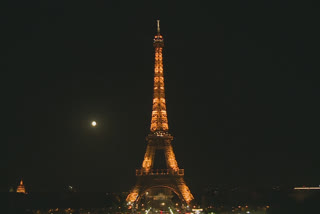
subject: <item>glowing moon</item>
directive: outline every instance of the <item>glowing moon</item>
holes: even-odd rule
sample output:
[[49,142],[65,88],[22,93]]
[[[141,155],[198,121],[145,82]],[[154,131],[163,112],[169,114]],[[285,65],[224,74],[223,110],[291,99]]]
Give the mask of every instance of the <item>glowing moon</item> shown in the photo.
[[94,128],[97,124],[96,121],[92,121],[91,124]]

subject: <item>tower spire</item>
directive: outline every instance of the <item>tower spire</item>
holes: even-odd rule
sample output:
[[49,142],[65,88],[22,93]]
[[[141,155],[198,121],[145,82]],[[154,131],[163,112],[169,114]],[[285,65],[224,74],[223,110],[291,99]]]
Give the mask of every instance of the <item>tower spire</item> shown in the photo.
[[164,44],[163,39],[163,38],[160,33],[160,20],[157,20],[157,34],[154,39],[155,56],[154,73],[154,86],[153,103],[152,112],[151,125],[150,129],[152,133],[166,133],[168,130],[168,123],[166,107],[165,94],[164,84],[163,65],[163,61],[162,52]]
[[160,20],[157,20],[157,32],[159,36],[160,34]]

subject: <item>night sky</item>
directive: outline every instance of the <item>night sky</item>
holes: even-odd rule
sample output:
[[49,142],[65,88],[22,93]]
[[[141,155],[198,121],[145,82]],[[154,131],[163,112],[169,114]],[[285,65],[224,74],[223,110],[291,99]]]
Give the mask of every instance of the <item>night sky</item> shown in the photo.
[[[19,180],[23,177],[28,192],[51,191],[63,191],[67,185],[72,185],[80,191],[96,191],[115,192],[128,191],[135,183],[135,169],[141,166],[146,147],[145,137],[149,132],[152,105],[154,52],[153,39],[156,32],[156,20],[160,18],[161,30],[165,42],[164,61],[167,107],[170,133],[175,137],[172,143],[179,166],[185,169],[185,179],[192,192],[200,192],[209,185],[320,185],[319,128],[320,115],[319,58],[319,9],[312,2],[276,1],[218,1],[197,2],[193,1],[113,1],[106,0],[82,1],[15,1],[8,2],[3,13],[3,30],[8,36],[3,42],[7,48],[2,79],[5,97],[2,139],[7,151],[4,162],[7,169],[8,185],[1,185],[1,191],[7,191],[10,186],[16,187]],[[90,126],[92,119],[98,122],[96,129]]]

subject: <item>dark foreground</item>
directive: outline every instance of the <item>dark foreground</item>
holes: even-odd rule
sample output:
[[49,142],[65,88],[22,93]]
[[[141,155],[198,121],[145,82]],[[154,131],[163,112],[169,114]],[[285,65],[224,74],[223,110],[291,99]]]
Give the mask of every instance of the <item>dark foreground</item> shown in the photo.
[[[214,190],[201,196],[197,196],[198,200],[192,206],[203,209],[203,214],[227,214],[232,213],[271,214],[300,213],[298,214],[320,213],[320,191],[275,190],[269,191],[256,191],[252,192],[244,191],[234,191],[224,192],[220,190]],[[96,214],[131,213],[126,206],[125,198],[128,193],[109,194],[111,193],[89,193],[67,192],[65,193],[32,193],[28,194],[6,193],[1,193],[1,201],[5,205],[1,209],[0,213],[15,214],[22,214],[35,213],[39,214],[46,213],[58,214],[62,213],[77,214]]]

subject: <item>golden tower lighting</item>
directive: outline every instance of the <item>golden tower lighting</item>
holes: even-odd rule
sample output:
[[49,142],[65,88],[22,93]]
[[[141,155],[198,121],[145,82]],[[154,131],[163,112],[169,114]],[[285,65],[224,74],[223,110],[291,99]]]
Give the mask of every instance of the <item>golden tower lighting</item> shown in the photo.
[[[164,45],[163,37],[160,33],[160,21],[157,19],[157,33],[154,38],[153,45],[155,49],[154,77],[153,98],[150,131],[150,132],[146,138],[147,142],[147,147],[141,169],[136,169],[137,183],[132,189],[127,197],[127,203],[132,204],[137,203],[143,195],[147,194],[150,189],[158,187],[167,188],[171,190],[179,197],[182,202],[189,204],[194,198],[184,180],[184,170],[179,168],[175,156],[171,142],[173,140],[173,136],[169,132],[165,95],[165,89],[163,69],[163,55],[162,53]],[[162,150],[165,156],[167,169],[154,169],[155,154],[157,150]]]
[[19,186],[18,186],[16,191],[17,193],[21,193],[26,194],[25,188],[23,184],[23,180],[21,179]]

